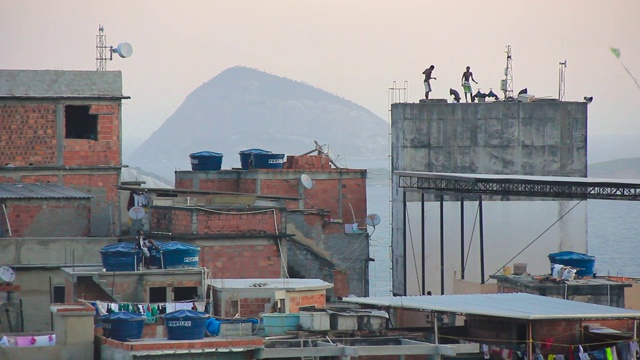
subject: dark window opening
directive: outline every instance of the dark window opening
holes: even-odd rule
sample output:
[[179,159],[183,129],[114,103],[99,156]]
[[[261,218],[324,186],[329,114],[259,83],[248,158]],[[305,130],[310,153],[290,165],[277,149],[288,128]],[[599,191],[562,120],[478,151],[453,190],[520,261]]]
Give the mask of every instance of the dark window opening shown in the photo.
[[75,105],[67,105],[65,108],[65,137],[68,139],[82,139],[97,140],[98,136],[98,116],[96,115],[89,114],[90,106],[86,105],[79,106]]
[[184,301],[193,300],[198,298],[198,288],[196,287],[175,287],[173,291],[174,291],[174,301]]
[[152,303],[162,303],[167,302],[167,288],[165,287],[150,287],[149,290],[149,302]]
[[237,300],[231,300],[230,303],[229,309],[226,313],[226,315],[230,317],[234,317],[239,314],[239,301]]
[[54,285],[52,288],[53,295],[52,298],[52,302],[55,303],[65,303],[65,286],[63,285]]

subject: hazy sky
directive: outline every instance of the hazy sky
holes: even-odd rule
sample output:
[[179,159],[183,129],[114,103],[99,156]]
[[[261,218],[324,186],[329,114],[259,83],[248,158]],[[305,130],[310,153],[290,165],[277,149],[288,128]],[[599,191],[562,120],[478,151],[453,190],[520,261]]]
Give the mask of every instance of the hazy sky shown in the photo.
[[[640,1],[631,0],[529,1],[424,1],[339,0],[293,1],[178,1],[0,0],[0,69],[44,69],[95,70],[95,43],[99,23],[104,26],[109,46],[128,41],[134,46],[133,58],[109,61],[107,69],[123,71],[124,94],[133,98],[124,102],[123,136],[126,147],[143,141],[173,113],[190,92],[228,67],[244,65],[311,84],[360,104],[383,118],[388,119],[389,88],[393,82],[409,84],[408,101],[416,101],[423,96],[422,71],[431,64],[435,64],[432,98],[447,98],[450,86],[460,90],[460,77],[466,65],[470,65],[481,90],[498,89],[505,65],[505,46],[510,43],[513,53],[514,90],[528,87],[530,95],[558,97],[558,62],[567,59],[565,100],[581,100],[586,94],[595,98],[589,109],[589,136],[640,133],[640,92],[619,61],[640,79]],[[609,52],[609,45],[622,49],[620,61]]]

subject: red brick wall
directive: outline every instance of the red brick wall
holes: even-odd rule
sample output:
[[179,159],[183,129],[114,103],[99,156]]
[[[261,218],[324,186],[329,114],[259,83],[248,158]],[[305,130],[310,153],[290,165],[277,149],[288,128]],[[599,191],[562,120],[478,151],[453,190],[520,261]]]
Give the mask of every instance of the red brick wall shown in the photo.
[[[267,304],[270,304],[274,301],[270,298],[240,298],[239,301],[239,311],[240,317],[258,317],[260,314],[265,312],[265,308]],[[233,316],[234,314],[228,314]]]
[[199,184],[199,190],[214,191],[239,192],[240,192],[240,183],[242,182],[237,179],[200,179]]
[[[170,232],[173,234],[192,234],[193,211],[197,211],[196,222],[197,220],[197,234],[271,234],[283,232],[280,225],[282,214],[276,209],[276,218],[274,222],[274,211],[255,212],[237,211],[238,212],[228,211],[224,213],[191,209],[165,208],[152,208],[151,231],[166,232]],[[276,231],[276,223],[278,227]]]
[[289,297],[289,313],[298,313],[300,307],[310,306],[314,306],[317,308],[325,308],[326,304],[326,294],[310,294],[308,295],[302,294],[298,295],[293,295]]
[[0,166],[9,163],[17,166],[34,165],[56,165],[56,108],[54,104],[29,105],[0,105]]
[[120,149],[121,145],[120,140],[120,134],[119,103],[113,103],[115,104],[91,105],[90,114],[98,114],[98,136],[97,141],[82,139],[65,139],[64,148],[64,165],[69,166],[115,165],[121,165]]
[[201,246],[200,257],[200,265],[210,269],[214,278],[234,278],[238,279],[251,278],[279,278],[281,275],[281,259],[279,250],[275,244],[261,245],[244,245],[239,241],[237,245],[232,245]]
[[27,183],[48,183],[57,184],[58,182],[59,177],[56,175],[25,175],[21,177],[20,182]]
[[348,272],[345,270],[333,270],[333,279],[334,289],[333,287],[334,296],[339,297],[346,297],[350,294],[349,290],[348,277]]
[[[87,200],[54,199],[25,199],[23,200],[13,200],[6,203],[8,221],[11,227],[12,237],[34,237],[49,236],[52,234],[49,227],[56,225],[48,223],[49,219],[55,217],[58,210],[65,210],[65,213],[74,216],[71,223],[58,224],[65,227],[64,232],[65,236],[76,237],[74,236],[84,237],[89,235],[89,228],[90,206]],[[53,234],[60,236],[63,234]]]
[[191,179],[176,179],[175,184],[175,188],[178,189],[193,189],[193,180]]
[[119,183],[119,174],[95,174],[65,174],[63,177],[63,185],[77,190],[83,192],[87,193],[96,197],[97,202],[104,206],[108,206],[109,201],[113,203],[114,207],[118,204],[118,191],[117,187]]

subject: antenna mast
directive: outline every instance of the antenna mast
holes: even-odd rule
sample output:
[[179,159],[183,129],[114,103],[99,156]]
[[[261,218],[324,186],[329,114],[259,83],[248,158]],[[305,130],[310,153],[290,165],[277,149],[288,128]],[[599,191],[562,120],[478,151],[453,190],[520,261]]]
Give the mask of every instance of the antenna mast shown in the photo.
[[99,25],[99,32],[96,38],[96,71],[107,71],[106,61],[108,60],[107,55],[108,47],[106,44],[106,36],[104,33],[104,27],[101,25]]
[[566,86],[565,74],[567,65],[567,61],[565,58],[565,61],[559,63],[559,88],[558,97],[559,101],[563,101],[565,94],[565,84]]
[[506,57],[506,66],[504,72],[505,78],[501,82],[501,89],[504,94],[504,99],[508,99],[513,98],[513,84],[512,63],[511,46],[507,44]]

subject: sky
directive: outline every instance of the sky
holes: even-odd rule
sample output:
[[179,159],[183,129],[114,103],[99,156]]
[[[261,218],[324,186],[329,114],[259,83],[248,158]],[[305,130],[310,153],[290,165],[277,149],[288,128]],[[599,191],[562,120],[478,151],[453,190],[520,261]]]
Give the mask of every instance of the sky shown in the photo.
[[[394,94],[415,103],[424,96],[422,71],[431,64],[435,65],[432,98],[449,98],[449,88],[456,88],[461,94],[460,78],[466,66],[470,66],[478,83],[473,90],[498,92],[506,63],[505,46],[511,45],[513,61],[513,83],[515,92],[526,87],[529,93],[539,97],[558,97],[559,62],[567,59],[565,100],[581,101],[585,95],[595,98],[589,108],[589,136],[640,136],[640,91],[622,65],[640,80],[640,1],[550,0],[524,1],[334,0],[174,1],[0,0],[0,69],[39,69],[96,70],[95,48],[99,25],[104,26],[108,46],[128,41],[133,47],[133,56],[126,59],[116,57],[106,65],[108,69],[123,72],[123,93],[131,98],[123,103],[123,138],[125,153],[143,142],[176,110],[189,93],[227,68],[238,65],[247,66],[310,84],[359,104],[388,121],[391,87],[407,87],[407,92]],[[621,142],[610,146],[616,149],[613,157],[640,156],[640,147]],[[609,50],[610,46],[621,49],[619,60]],[[607,157],[597,151],[593,156]]]

